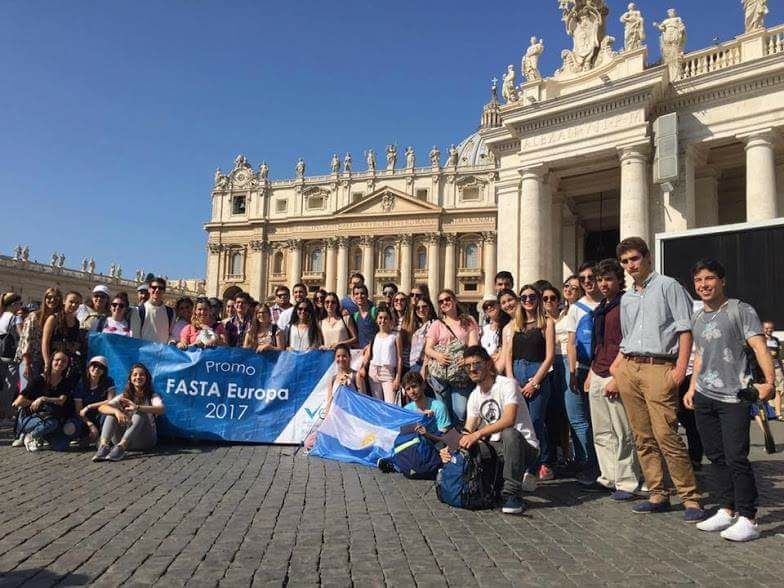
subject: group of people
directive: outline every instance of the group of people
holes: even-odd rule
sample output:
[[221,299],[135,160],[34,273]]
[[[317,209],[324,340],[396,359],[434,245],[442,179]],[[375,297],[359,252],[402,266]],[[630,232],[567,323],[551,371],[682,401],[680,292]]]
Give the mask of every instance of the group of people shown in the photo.
[[[467,449],[481,438],[496,443],[504,461],[504,512],[517,513],[524,511],[523,493],[560,474],[574,475],[587,491],[606,492],[616,501],[640,500],[632,510],[642,514],[661,513],[671,508],[664,480],[666,467],[685,508],[684,520],[733,540],[750,540],[759,535],[755,521],[757,492],[749,459],[749,418],[758,400],[775,399],[776,416],[781,417],[782,369],[772,323],[762,324],[751,305],[725,297],[726,271],[717,260],[702,260],[694,266],[693,282],[703,307],[697,313],[685,288],[674,279],[654,272],[650,252],[644,240],[630,237],[617,246],[617,258],[582,264],[560,287],[542,280],[515,288],[512,274],[503,270],[495,276],[495,295],[487,296],[476,309],[463,307],[452,290],[442,289],[433,300],[426,284],[418,284],[407,294],[392,283],[383,285],[381,301],[371,301],[362,274],[352,274],[347,297],[320,289],[310,293],[306,284],[276,287],[273,302],[256,302],[244,291],[224,303],[216,298],[179,298],[173,308],[164,304],[166,281],[158,277],[139,287],[133,307],[124,292],[113,296],[105,285],[96,286],[86,304],[78,293],[47,289],[42,307],[22,320],[20,296],[9,292],[2,297],[0,340],[4,417],[16,412],[15,444],[35,451],[47,445],[54,449],[96,443],[95,461],[122,459],[127,449],[145,449],[156,445],[155,418],[166,410],[145,366],[136,364],[118,395],[105,357],[87,358],[86,334],[93,332],[109,333],[188,348],[225,346],[242,347],[261,353],[273,350],[334,350],[337,375],[332,385],[344,384],[380,399],[434,417],[425,432],[435,439],[453,426],[464,432],[459,445]],[[703,509],[694,471],[701,468],[703,453],[714,465],[719,511],[709,517]],[[359,370],[351,369],[351,349],[362,350]],[[679,421],[687,431],[688,449],[678,433]],[[634,284],[625,291],[625,272]],[[442,459],[450,459],[449,449],[442,449]]]

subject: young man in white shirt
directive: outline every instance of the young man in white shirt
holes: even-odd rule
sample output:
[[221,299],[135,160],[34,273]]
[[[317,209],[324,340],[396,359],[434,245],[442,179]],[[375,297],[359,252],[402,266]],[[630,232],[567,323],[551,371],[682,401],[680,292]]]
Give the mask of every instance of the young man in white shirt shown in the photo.
[[163,278],[155,277],[148,284],[150,298],[131,313],[131,330],[133,337],[164,344],[176,342],[172,339],[171,330],[175,321],[174,310],[164,304],[163,297],[166,287],[166,282]]
[[278,329],[284,332],[291,322],[293,313],[298,304],[304,301],[307,297],[308,290],[306,284],[298,283],[292,288],[294,303],[280,313],[277,323]]
[[[515,380],[496,374],[493,362],[485,349],[478,344],[465,349],[464,364],[467,368],[471,380],[476,386],[469,396],[465,428],[466,434],[461,437],[459,444],[461,448],[468,449],[481,439],[489,440],[495,447],[503,461],[503,489],[504,503],[501,511],[506,514],[521,514],[527,506],[522,499],[522,480],[527,468],[536,461],[539,451],[539,445],[528,410]],[[441,451],[442,460],[448,462],[451,457],[448,447]]]

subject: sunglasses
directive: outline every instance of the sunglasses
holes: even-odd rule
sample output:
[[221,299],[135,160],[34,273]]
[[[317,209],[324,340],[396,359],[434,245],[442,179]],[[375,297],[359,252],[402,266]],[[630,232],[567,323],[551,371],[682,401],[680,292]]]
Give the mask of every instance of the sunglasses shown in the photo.
[[429,311],[429,306],[425,305],[417,305],[416,308],[417,311]]
[[557,302],[558,300],[559,299],[555,296],[543,296],[542,298],[543,302]]
[[423,294],[418,292],[412,292],[410,295],[411,298],[422,298]]
[[474,361],[476,362],[472,362],[464,364],[467,370],[472,371],[477,371],[481,369],[484,365],[484,362],[480,361]]
[[579,281],[584,283],[588,283],[595,282],[596,279],[594,275],[591,275],[587,276],[579,276]]
[[388,291],[383,291],[383,295],[386,297],[391,297],[395,295],[395,292],[390,290],[386,290]]
[[289,298],[291,294],[287,293],[279,293],[275,295],[277,296],[275,297],[282,298]]
[[527,302],[535,302],[539,299],[537,294],[532,294],[528,295],[524,294],[520,296],[520,301],[524,303]]
[[309,310],[309,308],[307,307],[297,307],[297,312],[308,312]]
[[150,291],[165,291],[165,287],[157,285],[151,285],[149,288]]
[[447,303],[451,303],[453,299],[449,298],[445,298],[443,299],[439,299],[438,302],[439,305],[443,305]]
[[111,303],[111,307],[114,308],[125,308],[126,305],[123,303]]

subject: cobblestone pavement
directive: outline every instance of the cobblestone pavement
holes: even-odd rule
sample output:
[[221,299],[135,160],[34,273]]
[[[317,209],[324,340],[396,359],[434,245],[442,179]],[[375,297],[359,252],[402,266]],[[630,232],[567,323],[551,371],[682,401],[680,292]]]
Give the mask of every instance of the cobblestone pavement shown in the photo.
[[[559,480],[540,486],[524,517],[451,509],[439,503],[430,483],[406,481],[402,476],[307,457],[293,447],[167,444],[148,456],[131,455],[122,463],[93,464],[88,453],[32,453],[9,447],[7,430],[0,449],[0,586],[25,585],[177,585],[216,586],[281,585],[392,586],[617,585],[654,586],[689,583],[711,586],[782,585],[784,534],[784,455],[765,455],[755,430],[753,453],[761,494],[761,540],[746,544],[732,544],[684,523],[678,509],[663,515],[634,515],[629,504],[614,504],[608,497],[586,494],[571,480]],[[784,424],[772,423],[784,452]],[[710,477],[709,465],[699,474],[702,482]]]

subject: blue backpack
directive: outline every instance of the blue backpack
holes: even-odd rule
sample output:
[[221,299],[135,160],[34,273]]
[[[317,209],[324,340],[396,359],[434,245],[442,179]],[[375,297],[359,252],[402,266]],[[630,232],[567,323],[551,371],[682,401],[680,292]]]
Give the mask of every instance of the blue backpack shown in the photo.
[[574,304],[586,313],[579,321],[576,328],[576,343],[577,359],[580,364],[590,364],[593,357],[593,336],[594,310],[579,301]]
[[392,458],[392,463],[397,471],[403,474],[406,478],[435,480],[437,472],[442,465],[440,456],[433,443],[419,434],[409,440],[394,448],[395,454]]
[[503,481],[503,467],[493,446],[484,440],[480,440],[468,450],[461,449],[452,455],[452,460],[439,470],[436,480],[436,487],[438,498],[450,506],[472,510],[492,509],[499,503]]

